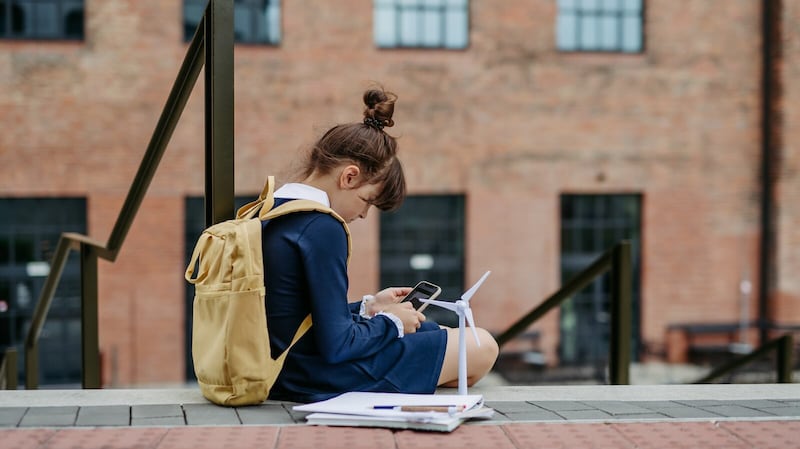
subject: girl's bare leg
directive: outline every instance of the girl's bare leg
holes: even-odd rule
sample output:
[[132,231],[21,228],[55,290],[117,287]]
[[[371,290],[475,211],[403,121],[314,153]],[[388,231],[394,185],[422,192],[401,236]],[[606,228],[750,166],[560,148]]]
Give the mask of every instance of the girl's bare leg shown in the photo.
[[[471,386],[487,374],[493,366],[497,358],[499,351],[498,345],[489,332],[481,328],[476,328],[481,345],[477,345],[470,329],[466,329],[467,373],[467,384]],[[448,333],[446,351],[438,384],[439,386],[454,387],[458,386],[458,363],[459,329],[443,327]]]

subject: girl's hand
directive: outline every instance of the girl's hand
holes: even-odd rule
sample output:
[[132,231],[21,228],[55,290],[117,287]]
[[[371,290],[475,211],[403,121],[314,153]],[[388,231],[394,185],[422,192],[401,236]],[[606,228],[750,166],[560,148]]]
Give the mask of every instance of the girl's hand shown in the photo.
[[415,310],[410,302],[404,302],[400,303],[394,303],[387,306],[381,311],[391,313],[396,316],[402,321],[404,329],[404,333],[415,333],[426,319],[422,313]]
[[374,299],[366,303],[366,311],[369,316],[372,316],[376,313],[383,310],[392,305],[399,303],[405,296],[409,294],[412,289],[411,287],[391,287],[380,291],[374,295]]

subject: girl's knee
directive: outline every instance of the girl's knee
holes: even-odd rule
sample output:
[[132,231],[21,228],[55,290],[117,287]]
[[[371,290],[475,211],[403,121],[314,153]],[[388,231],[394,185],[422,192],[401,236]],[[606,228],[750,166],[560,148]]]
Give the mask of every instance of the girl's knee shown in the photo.
[[480,347],[476,348],[479,354],[480,360],[485,367],[487,371],[491,369],[497,359],[499,352],[499,347],[496,341],[490,333],[484,329],[479,328],[477,329],[480,343]]

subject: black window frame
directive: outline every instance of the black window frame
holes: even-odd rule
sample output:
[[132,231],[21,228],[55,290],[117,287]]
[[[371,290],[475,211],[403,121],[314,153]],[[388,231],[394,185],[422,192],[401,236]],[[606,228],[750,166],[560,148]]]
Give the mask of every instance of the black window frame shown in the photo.
[[[463,4],[456,5],[449,0],[442,0],[437,4],[432,4],[426,0],[373,0],[374,22],[373,37],[376,47],[380,49],[426,49],[449,50],[463,50],[469,47],[470,41],[470,0],[463,0]],[[463,12],[465,33],[463,37],[463,43],[449,45],[447,41],[448,23],[447,15],[454,12]],[[379,40],[378,28],[382,25],[379,18],[383,11],[393,15],[394,23],[394,31],[391,43],[385,43]],[[440,26],[438,30],[438,39],[436,43],[426,42],[427,35],[425,23],[425,15],[437,15]],[[412,42],[404,36],[401,20],[404,15],[411,17],[417,21],[417,34]]]
[[[637,361],[641,348],[640,310],[641,282],[640,273],[643,195],[636,193],[618,193],[576,194],[562,193],[560,197],[560,267],[562,283],[569,281],[574,275],[586,268],[603,253],[622,240],[630,240],[632,248],[633,278],[633,310],[631,358]],[[559,358],[562,365],[594,365],[596,378],[604,382],[608,357],[609,327],[610,276],[607,272],[562,304],[560,319]]]
[[[15,347],[18,353],[22,353],[37,302],[49,271],[49,267],[62,232],[74,232],[86,234],[88,219],[86,197],[22,197],[10,198],[0,198],[0,260],[0,355],[4,354],[7,347]],[[39,340],[39,359],[38,374],[41,385],[80,386],[82,366],[81,354],[80,262],[79,253],[72,251],[63,267],[60,279]],[[24,365],[18,365],[18,382],[24,382]]]
[[[83,41],[85,37],[85,12],[86,6],[84,0],[0,0],[0,40],[38,40],[61,41]],[[52,27],[48,30],[43,24],[48,17],[48,11],[56,15],[50,18]]]
[[[639,54],[645,52],[645,16],[646,0],[557,0],[556,43],[557,49],[561,52],[572,52],[579,53],[583,52],[604,53]],[[626,48],[625,39],[626,29],[626,20],[632,20],[638,24],[638,47],[632,48]],[[571,17],[574,21],[574,40],[571,44],[562,40],[562,28],[564,21]],[[611,35],[603,32],[603,21],[613,24],[612,28],[616,43],[612,45],[602,45],[603,37]],[[591,45],[583,41],[583,36],[590,32],[593,26],[596,34]],[[627,2],[638,2],[638,6],[634,8],[629,8]]]
[[[420,281],[425,280],[440,286],[442,290],[439,299],[453,301],[461,296],[465,288],[465,275],[466,197],[462,194],[431,194],[427,195],[409,195],[398,210],[380,214],[380,288],[392,286],[414,286]],[[457,316],[452,312],[436,307],[428,307],[424,313],[431,319],[443,325],[457,326]]]

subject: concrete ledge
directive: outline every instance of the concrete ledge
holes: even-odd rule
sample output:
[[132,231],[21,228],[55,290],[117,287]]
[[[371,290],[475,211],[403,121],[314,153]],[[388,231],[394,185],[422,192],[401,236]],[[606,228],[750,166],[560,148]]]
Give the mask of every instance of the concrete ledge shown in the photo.
[[[601,385],[559,386],[489,386],[470,389],[470,394],[483,394],[486,401],[662,401],[689,400],[746,400],[765,399],[800,400],[800,384],[706,384],[700,385],[635,385],[617,386]],[[111,389],[89,390],[30,390],[0,391],[0,407],[40,407],[116,405],[209,404],[197,388],[171,388],[167,389]],[[437,391],[443,394],[457,394],[455,389],[442,388]],[[278,403],[268,400],[265,404]]]

